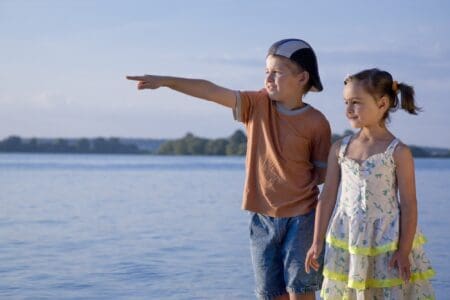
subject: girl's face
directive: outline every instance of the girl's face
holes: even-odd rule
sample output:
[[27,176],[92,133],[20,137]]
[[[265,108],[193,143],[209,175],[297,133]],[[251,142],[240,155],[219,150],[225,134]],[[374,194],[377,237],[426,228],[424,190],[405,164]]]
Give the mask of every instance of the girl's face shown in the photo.
[[301,78],[305,76],[305,72],[296,72],[296,68],[295,64],[286,59],[277,56],[269,55],[266,60],[266,68],[265,87],[271,99],[282,102],[288,102],[294,99],[299,99],[302,92]]
[[373,96],[366,92],[362,84],[350,81],[345,85],[343,93],[345,106],[346,106],[346,115],[352,127],[355,128],[370,127],[375,125],[379,125],[387,108],[386,99],[383,97],[379,99],[375,99]]

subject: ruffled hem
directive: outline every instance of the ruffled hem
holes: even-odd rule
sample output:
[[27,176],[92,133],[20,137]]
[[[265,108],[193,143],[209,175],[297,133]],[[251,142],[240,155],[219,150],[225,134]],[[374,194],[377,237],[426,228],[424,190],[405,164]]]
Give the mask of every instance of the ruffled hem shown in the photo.
[[[349,279],[349,276],[345,274],[333,272],[325,268],[323,272],[323,276],[334,281],[338,281],[346,283],[347,287],[360,290],[370,288],[387,288],[396,286],[401,285],[406,282],[400,278],[380,279],[372,279],[361,280]],[[431,268],[423,272],[418,272],[412,273],[410,278],[410,282],[414,282],[422,280],[427,280],[435,276],[435,271]]]
[[[379,299],[387,299],[406,300],[415,299],[428,300],[435,299],[434,291],[430,282],[428,279],[434,276],[434,271],[430,269],[423,273],[415,273],[409,282],[404,282],[400,279],[392,279],[392,281],[382,284],[378,281],[370,282],[369,287],[361,289],[358,288],[361,284],[356,283],[356,288],[349,286],[348,278],[343,274],[330,274],[326,269],[323,275],[325,275],[320,295],[325,300],[356,300]],[[401,283],[396,285],[392,285],[395,280],[401,281]],[[388,287],[379,287],[382,285],[388,285]],[[330,277],[338,278],[334,280]]]

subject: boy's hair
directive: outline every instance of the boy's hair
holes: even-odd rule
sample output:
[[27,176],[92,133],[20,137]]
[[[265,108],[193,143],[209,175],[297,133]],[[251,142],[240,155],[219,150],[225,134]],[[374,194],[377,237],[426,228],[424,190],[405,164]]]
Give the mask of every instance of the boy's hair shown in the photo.
[[283,39],[273,44],[268,51],[267,56],[272,55],[285,57],[289,59],[293,62],[300,66],[301,70],[307,71],[309,74],[309,82],[305,88],[305,92],[309,91],[309,90],[318,92],[324,90],[320,79],[317,60],[316,56],[312,48],[309,44],[302,40],[298,39]]
[[[408,112],[408,113],[416,115],[422,108],[417,107],[415,103],[414,91],[413,87],[404,83],[399,83],[395,81],[390,73],[376,68],[361,71],[355,74],[348,76],[344,81],[345,85],[351,82],[356,82],[362,85],[366,92],[373,96],[375,99],[380,98],[386,95],[389,100],[389,108],[384,115],[382,119],[385,120],[389,120],[389,112],[393,112],[400,108]],[[398,93],[401,93],[401,98],[399,102]]]

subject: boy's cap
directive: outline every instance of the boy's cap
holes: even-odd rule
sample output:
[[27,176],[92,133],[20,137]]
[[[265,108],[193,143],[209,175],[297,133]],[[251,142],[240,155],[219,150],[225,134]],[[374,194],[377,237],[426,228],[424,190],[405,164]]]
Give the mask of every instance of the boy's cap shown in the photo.
[[317,60],[314,52],[312,48],[309,44],[302,40],[298,39],[283,39],[273,44],[270,48],[267,55],[278,55],[286,57],[290,59],[298,64],[305,70],[309,73],[310,79],[312,83],[311,91],[322,91],[323,87],[320,79]]

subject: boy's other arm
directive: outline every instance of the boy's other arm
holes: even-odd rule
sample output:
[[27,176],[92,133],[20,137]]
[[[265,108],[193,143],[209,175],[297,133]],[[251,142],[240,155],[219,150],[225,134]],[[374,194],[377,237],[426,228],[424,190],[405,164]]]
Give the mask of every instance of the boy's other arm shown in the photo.
[[156,89],[162,87],[166,87],[191,96],[214,102],[231,108],[235,107],[236,99],[235,91],[219,86],[209,81],[201,79],[194,79],[166,76],[148,75],[142,76],[127,76],[126,79],[137,81],[137,87],[139,90],[144,89]]
[[315,167],[315,171],[318,175],[318,184],[321,184],[325,182],[326,175],[327,169],[328,168],[319,167]]
[[314,170],[317,176],[318,180],[318,184],[324,183],[326,176],[328,163],[323,164],[325,163],[321,162],[325,159],[318,157],[329,157],[330,150],[331,146],[331,129],[328,121],[323,122],[321,133],[316,137],[317,141],[314,146],[316,153],[316,160]]

